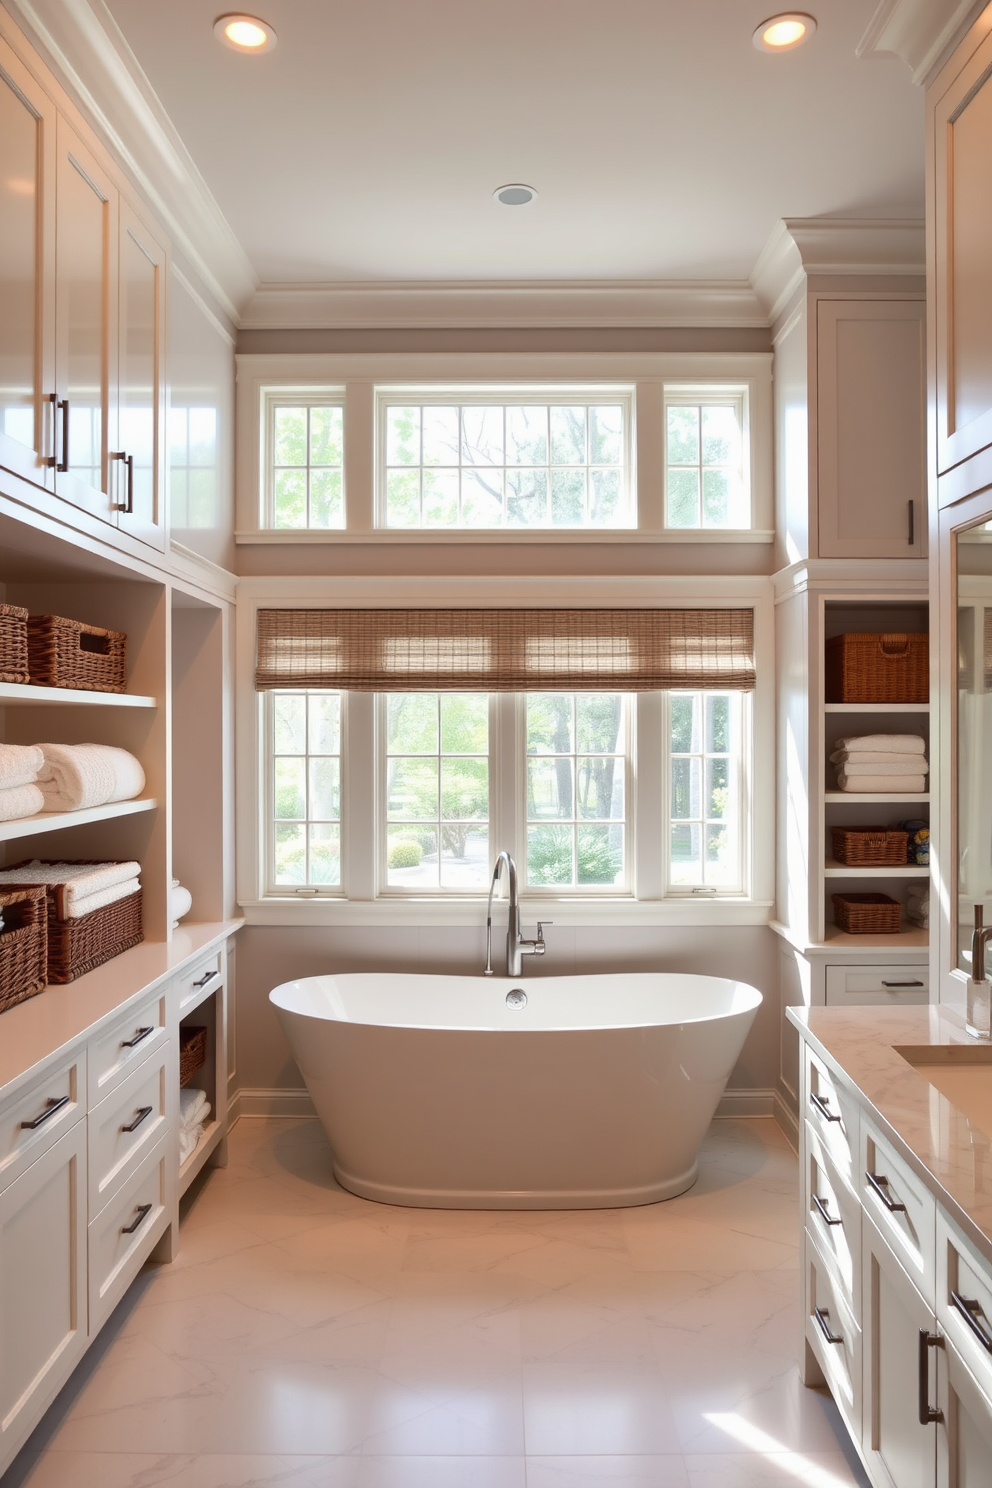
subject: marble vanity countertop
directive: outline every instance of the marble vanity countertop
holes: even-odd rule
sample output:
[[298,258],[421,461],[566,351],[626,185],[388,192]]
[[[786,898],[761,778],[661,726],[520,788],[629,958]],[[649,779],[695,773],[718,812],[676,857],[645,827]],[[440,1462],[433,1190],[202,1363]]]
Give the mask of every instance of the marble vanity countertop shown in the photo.
[[[860,1097],[870,1117],[893,1141],[964,1233],[992,1264],[992,1130],[982,1130],[929,1082],[927,1078],[898,1052],[899,1047],[943,1049],[934,1059],[954,1060],[953,1047],[960,1046],[962,1055],[992,1058],[992,1046],[975,1041],[966,1033],[962,1016],[949,1009],[931,1006],[886,1007],[787,1009],[787,1016],[839,1080]],[[992,1087],[992,1062],[984,1066]]]

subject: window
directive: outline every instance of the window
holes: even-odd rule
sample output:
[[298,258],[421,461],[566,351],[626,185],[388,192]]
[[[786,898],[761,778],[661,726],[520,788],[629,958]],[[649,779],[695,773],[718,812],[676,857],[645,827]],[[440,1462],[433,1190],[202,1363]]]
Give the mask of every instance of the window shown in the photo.
[[271,890],[339,888],[342,881],[340,831],[341,809],[341,696],[338,692],[271,692],[263,698],[269,766],[267,800],[268,833],[267,880]]
[[339,529],[345,526],[344,479],[343,399],[323,396],[285,398],[273,393],[266,399],[266,525],[278,529]]
[[620,694],[535,694],[526,696],[526,881],[529,886],[624,888],[626,884],[627,716],[632,699]]
[[379,427],[379,525],[391,528],[588,528],[633,526],[629,451],[631,389],[618,388],[590,393],[572,389],[554,396],[502,389],[468,398],[457,390],[426,394],[421,389],[395,393],[379,390],[377,415]]
[[745,695],[738,692],[674,692],[669,695],[669,772],[670,802],[669,883],[673,889],[737,891],[743,884],[742,823]]
[[665,387],[666,525],[674,529],[747,529],[751,524],[746,455],[746,400],[743,390],[705,391]]

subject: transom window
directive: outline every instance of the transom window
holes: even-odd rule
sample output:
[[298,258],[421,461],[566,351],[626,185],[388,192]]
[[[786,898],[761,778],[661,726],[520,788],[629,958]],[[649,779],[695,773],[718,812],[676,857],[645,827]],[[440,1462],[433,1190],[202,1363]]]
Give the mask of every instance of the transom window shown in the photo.
[[671,528],[744,529],[752,525],[747,475],[745,397],[739,390],[724,393],[665,388],[666,497],[666,525]]
[[379,461],[379,525],[391,528],[615,528],[635,525],[630,474],[631,389],[623,387],[596,391],[566,390],[551,396],[522,389],[491,391],[468,396],[463,392],[379,391],[377,408]]
[[315,397],[287,399],[271,395],[267,405],[267,491],[268,525],[276,529],[332,529],[345,527],[343,408],[342,398]]

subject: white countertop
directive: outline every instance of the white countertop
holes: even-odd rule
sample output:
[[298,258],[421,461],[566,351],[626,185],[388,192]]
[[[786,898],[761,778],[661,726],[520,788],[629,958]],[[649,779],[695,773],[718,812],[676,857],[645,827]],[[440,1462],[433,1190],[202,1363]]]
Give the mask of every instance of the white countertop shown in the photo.
[[6,1096],[68,1046],[170,976],[183,963],[227,938],[243,924],[241,919],[187,924],[175,931],[170,942],[143,942],[76,980],[65,985],[53,986],[0,1014],[0,1094]]
[[[891,1137],[967,1237],[992,1263],[992,1131],[983,1131],[896,1051],[901,1046],[990,1050],[991,1046],[969,1037],[959,1014],[939,1006],[787,1009],[788,1018],[843,1083],[860,1095],[878,1125]],[[986,1071],[992,1083],[992,1066]]]

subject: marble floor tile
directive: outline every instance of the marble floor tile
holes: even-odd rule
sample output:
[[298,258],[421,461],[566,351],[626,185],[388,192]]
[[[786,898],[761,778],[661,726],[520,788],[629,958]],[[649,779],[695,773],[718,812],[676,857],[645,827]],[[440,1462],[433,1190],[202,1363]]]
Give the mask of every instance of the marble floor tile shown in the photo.
[[207,1173],[186,1200],[177,1262],[146,1268],[2,1483],[8,1488],[261,1488],[574,1488],[598,1483],[633,1488],[865,1488],[829,1396],[800,1386],[796,1362],[799,1332],[797,1162],[780,1131],[768,1120],[715,1122],[703,1146],[698,1184],[674,1201],[627,1211],[417,1211],[373,1204],[349,1194],[334,1181],[326,1139],[316,1121],[243,1120],[231,1134],[229,1167]]

